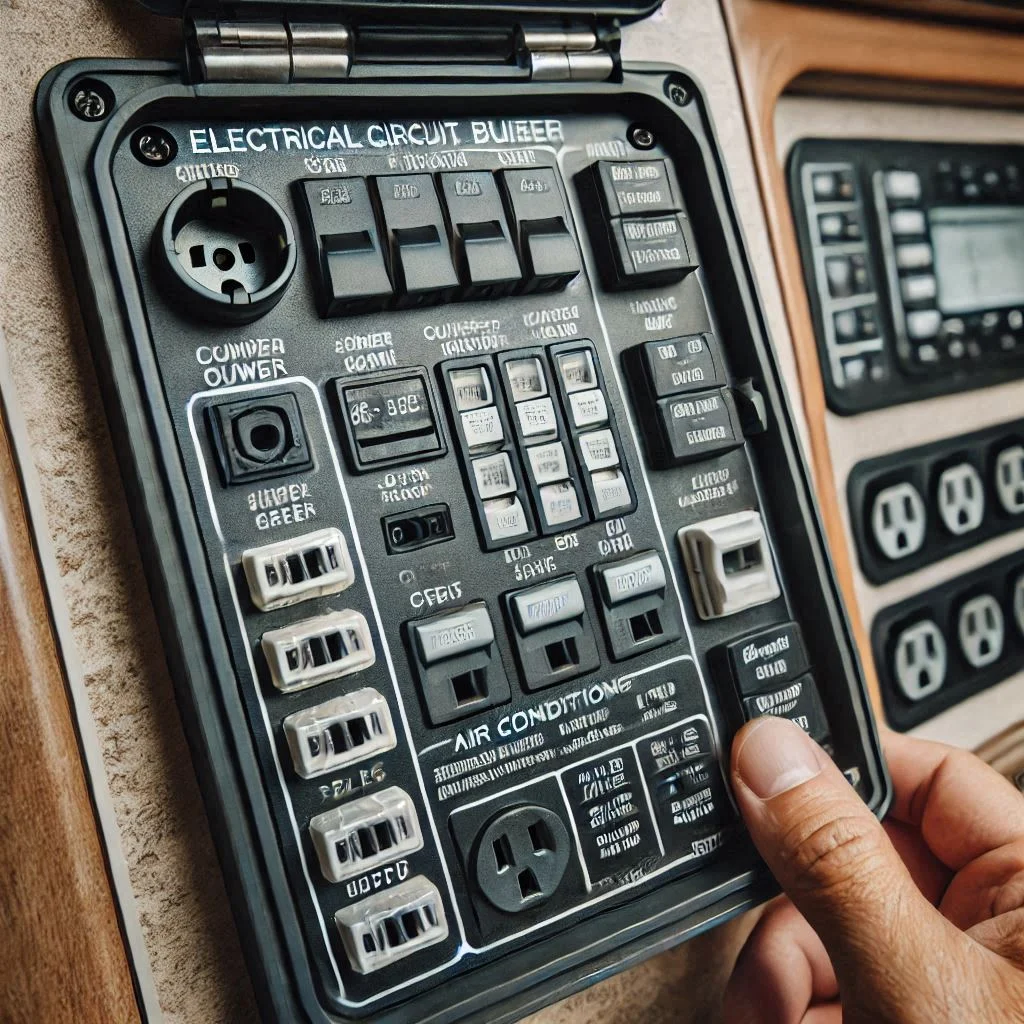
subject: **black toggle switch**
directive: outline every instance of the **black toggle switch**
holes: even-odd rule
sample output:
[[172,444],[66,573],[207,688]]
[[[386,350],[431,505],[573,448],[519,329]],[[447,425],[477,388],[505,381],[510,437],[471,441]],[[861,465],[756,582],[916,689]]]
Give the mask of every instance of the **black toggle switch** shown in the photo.
[[334,316],[382,308],[393,297],[393,289],[384,258],[379,231],[365,180],[359,177],[322,179],[301,182],[314,247],[314,256],[320,272],[317,276],[317,288],[321,315]]
[[495,295],[504,293],[520,282],[522,275],[519,260],[509,232],[504,208],[493,173],[489,171],[461,171],[440,174],[442,193],[452,227],[459,274],[469,296]]
[[397,288],[399,305],[415,305],[432,301],[447,301],[459,283],[453,262],[446,228],[432,178],[429,174],[383,176],[374,178],[389,242],[391,261]]
[[563,288],[581,271],[580,258],[575,239],[569,226],[564,202],[553,168],[534,168],[526,170],[507,170],[502,173],[514,220],[518,249],[526,281],[524,291],[551,291]]

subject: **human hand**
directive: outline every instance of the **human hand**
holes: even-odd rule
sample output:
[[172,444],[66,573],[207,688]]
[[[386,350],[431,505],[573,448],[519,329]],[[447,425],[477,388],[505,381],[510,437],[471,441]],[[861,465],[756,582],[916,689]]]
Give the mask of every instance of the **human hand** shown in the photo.
[[828,756],[792,722],[765,716],[743,727],[732,747],[732,781],[737,802],[754,842],[786,894],[764,914],[742,950],[725,996],[724,1021],[729,1024],[1003,1024],[1024,1021],[1024,798],[1000,775],[968,752],[891,733],[883,739],[896,797],[883,827],[870,812]]

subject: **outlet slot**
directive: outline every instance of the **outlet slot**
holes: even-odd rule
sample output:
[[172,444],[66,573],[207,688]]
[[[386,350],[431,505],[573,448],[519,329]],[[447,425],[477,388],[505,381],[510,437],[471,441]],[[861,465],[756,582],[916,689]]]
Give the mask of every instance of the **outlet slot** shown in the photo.
[[242,564],[253,602],[263,612],[289,606],[307,600],[344,591],[354,580],[354,572],[346,541],[340,530],[330,528],[289,540],[245,551],[242,557]]
[[408,794],[398,786],[349,802],[311,818],[309,830],[325,880],[336,883],[394,861],[422,848],[424,842],[416,810]]
[[947,530],[955,536],[961,536],[977,529],[981,526],[985,513],[985,500],[984,487],[980,475],[973,465],[967,462],[961,462],[942,471],[936,487],[936,501],[941,521]]
[[369,626],[364,616],[357,611],[345,610],[324,615],[265,633],[260,641],[276,688],[285,692],[303,689],[331,679],[344,677],[363,670],[374,664],[376,658]]
[[417,550],[424,547],[454,539],[455,533],[448,505],[442,503],[394,515],[384,517],[381,522],[388,554],[402,553]]
[[498,910],[511,914],[521,913],[547,901],[559,887],[569,862],[571,839],[562,818],[552,810],[538,805],[525,805],[502,812],[488,823],[476,843],[472,874],[477,890]]
[[394,748],[398,743],[389,707],[384,697],[376,689],[364,688],[287,716],[283,722],[283,729],[296,773],[301,777],[308,779],[360,762]]
[[302,471],[313,467],[313,462],[295,394],[284,393],[219,403],[208,408],[207,412],[224,482],[228,486]]
[[679,531],[677,535],[698,614],[704,620],[728,616],[775,599],[781,594],[771,558],[764,526],[759,512],[750,510],[719,517]]
[[982,594],[965,602],[959,612],[957,629],[961,653],[971,667],[977,669],[983,668],[998,660],[1002,655],[1005,638],[1005,626],[1003,613],[998,601],[990,594]]
[[1018,444],[1001,450],[997,455],[994,467],[994,478],[996,494],[1004,512],[1013,516],[1024,514],[1024,446]]
[[449,933],[442,900],[436,886],[423,876],[416,876],[390,889],[376,893],[357,903],[336,912],[335,922],[352,967],[361,974],[369,974],[427,947],[445,940]]

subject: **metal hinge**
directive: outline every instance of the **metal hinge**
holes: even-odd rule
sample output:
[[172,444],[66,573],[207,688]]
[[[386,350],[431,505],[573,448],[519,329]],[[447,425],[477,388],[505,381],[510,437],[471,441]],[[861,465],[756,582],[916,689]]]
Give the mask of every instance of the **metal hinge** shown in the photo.
[[[293,22],[286,20],[243,21],[196,18],[189,23],[187,51],[192,79],[208,82],[282,83],[339,81],[354,76],[372,78],[382,64],[408,64],[413,76],[418,62],[406,49],[398,61],[375,51],[373,31],[360,35],[360,67],[354,72],[354,31],[342,24]],[[617,34],[602,38],[591,28],[559,28],[518,26],[507,35],[507,47],[491,60],[465,61],[456,56],[473,50],[471,32],[446,37],[453,46],[453,58],[444,64],[446,78],[480,77],[484,68],[489,79],[506,68],[510,77],[549,81],[602,81],[611,77],[616,67],[615,46]],[[424,50],[423,63],[436,71],[445,49]]]

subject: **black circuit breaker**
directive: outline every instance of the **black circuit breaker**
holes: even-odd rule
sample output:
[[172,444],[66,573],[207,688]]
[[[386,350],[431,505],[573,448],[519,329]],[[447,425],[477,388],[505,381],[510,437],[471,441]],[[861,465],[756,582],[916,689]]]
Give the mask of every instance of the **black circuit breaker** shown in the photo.
[[[288,82],[273,82],[274,43],[256,64],[227,28],[192,19],[189,64],[93,61],[56,68],[40,87],[37,113],[182,707],[266,1017],[271,1020],[508,1021],[606,970],[691,935],[764,897],[771,886],[736,818],[722,769],[733,733],[750,716],[787,715],[822,742],[875,811],[885,807],[887,785],[859,669],[732,214],[698,88],[677,69],[620,65],[612,15],[538,37],[512,11],[484,15],[464,4],[444,54],[419,22],[397,20],[398,50],[369,21],[354,30],[288,22]],[[83,87],[108,97],[105,116],[83,121],[72,98]],[[268,12],[261,38],[278,39]]]

